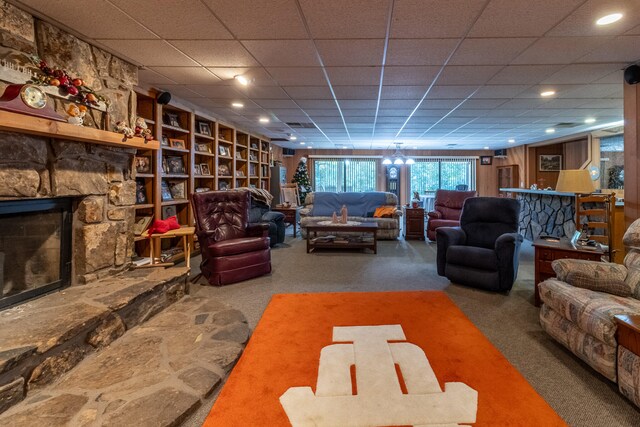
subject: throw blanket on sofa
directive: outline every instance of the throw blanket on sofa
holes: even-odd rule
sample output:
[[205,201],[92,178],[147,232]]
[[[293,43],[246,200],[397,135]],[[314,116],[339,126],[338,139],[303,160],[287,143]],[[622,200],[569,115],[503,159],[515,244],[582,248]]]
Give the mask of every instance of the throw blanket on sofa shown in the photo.
[[386,197],[384,192],[347,192],[343,193],[325,192],[316,192],[314,198],[312,216],[332,216],[335,211],[339,216],[342,205],[346,205],[349,216],[357,216],[364,217],[374,212],[376,208],[385,204]]

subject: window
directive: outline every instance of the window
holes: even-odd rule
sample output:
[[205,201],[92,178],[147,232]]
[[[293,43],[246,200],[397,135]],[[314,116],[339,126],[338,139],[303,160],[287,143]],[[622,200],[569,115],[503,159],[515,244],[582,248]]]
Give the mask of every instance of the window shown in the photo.
[[471,158],[443,158],[433,159],[425,158],[423,159],[416,159],[415,164],[411,166],[410,173],[410,185],[409,190],[412,192],[416,191],[423,195],[426,192],[433,192],[439,189],[457,190],[465,187],[469,190],[475,190],[475,159]]
[[323,159],[313,159],[314,180],[313,181],[314,191],[343,192],[353,192],[376,191],[377,159],[359,158],[323,158]]

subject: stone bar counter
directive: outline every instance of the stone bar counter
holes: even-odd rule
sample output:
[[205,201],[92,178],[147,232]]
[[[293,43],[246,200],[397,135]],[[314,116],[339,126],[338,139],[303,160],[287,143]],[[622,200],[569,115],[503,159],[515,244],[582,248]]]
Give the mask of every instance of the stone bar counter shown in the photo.
[[525,239],[533,241],[541,235],[548,235],[558,237],[571,237],[576,229],[575,222],[575,193],[544,190],[534,190],[519,188],[500,188],[500,192],[508,192],[515,193],[521,204],[519,231]]

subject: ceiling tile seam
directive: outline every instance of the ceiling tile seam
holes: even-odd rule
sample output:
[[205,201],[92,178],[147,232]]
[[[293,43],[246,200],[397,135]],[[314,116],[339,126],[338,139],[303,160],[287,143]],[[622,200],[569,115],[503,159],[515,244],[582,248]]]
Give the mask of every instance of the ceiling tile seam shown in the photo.
[[463,100],[453,108],[446,114],[444,115],[421,134],[418,138],[422,138],[425,135],[432,129],[445,119],[462,105],[470,98],[481,89],[480,88],[479,86],[477,89],[470,94]]
[[390,31],[392,23],[393,13],[394,8],[395,4],[395,0],[391,0],[389,6],[386,32],[382,58],[381,65],[378,93],[372,131],[371,135],[372,139],[370,144],[370,148],[373,148],[373,139],[375,135],[375,132],[380,105],[383,87],[383,81],[389,42]]
[[328,74],[323,61],[316,44],[315,40],[312,36],[308,23],[301,6],[299,0],[295,0],[295,3],[301,18],[304,27],[311,42],[313,46],[315,55],[321,67],[324,76],[337,108],[344,125],[345,131],[350,141],[352,140],[346,122],[335,93]]
[[422,97],[407,118],[396,134],[395,138],[398,138],[401,133],[430,92],[441,75],[444,71],[445,67],[459,48],[464,40],[478,20],[490,2],[490,0],[486,0],[483,6],[478,13],[476,17],[467,30],[463,35],[458,41],[444,62],[439,71],[435,75],[433,80]]

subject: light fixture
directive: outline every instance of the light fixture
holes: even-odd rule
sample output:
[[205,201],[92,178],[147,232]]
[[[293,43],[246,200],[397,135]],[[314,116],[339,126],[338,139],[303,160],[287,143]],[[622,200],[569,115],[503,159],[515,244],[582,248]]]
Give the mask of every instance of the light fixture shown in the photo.
[[307,144],[303,141],[299,143],[302,145],[303,145]]
[[594,118],[588,118],[584,120],[584,123],[589,124],[591,124],[595,122],[597,120]]
[[259,122],[262,123],[269,123],[269,119],[264,117],[260,117],[262,118],[259,118]]
[[544,91],[540,93],[540,96],[544,97],[548,97],[554,95],[555,95],[556,92],[552,90],[547,90],[549,91]]
[[231,105],[236,108],[240,108],[244,107],[244,104],[239,102],[233,102]]
[[600,18],[596,21],[596,24],[601,26],[608,25],[612,23],[616,22],[622,18],[624,14],[620,13],[613,13]]
[[484,150],[488,150],[491,148],[489,146],[485,146],[484,148],[483,146]]
[[594,185],[589,172],[587,169],[582,169],[578,170],[561,170],[559,173],[558,180],[556,186],[556,191],[561,192],[569,192],[581,194],[589,194],[594,192]]
[[295,135],[291,135],[289,139],[292,141],[298,140],[297,139],[297,137]]
[[555,129],[553,128],[548,128],[544,131],[549,134],[556,132],[555,131]]
[[404,164],[411,165],[415,163],[414,159],[406,157],[402,154],[400,147],[403,143],[394,143],[396,147],[395,151],[392,156],[383,158],[382,164],[385,165],[395,164],[396,165],[402,165]]
[[238,81],[241,85],[246,86],[249,84],[249,80],[245,77],[241,75],[238,75],[234,76],[234,79]]
[[516,142],[515,139],[511,138],[512,139],[508,139],[508,143],[514,143]]

